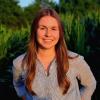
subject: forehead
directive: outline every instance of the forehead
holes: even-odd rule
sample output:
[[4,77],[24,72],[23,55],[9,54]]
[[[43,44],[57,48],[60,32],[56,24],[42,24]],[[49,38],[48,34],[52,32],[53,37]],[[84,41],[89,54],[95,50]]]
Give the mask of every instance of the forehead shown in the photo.
[[38,24],[40,25],[49,26],[53,26],[58,27],[58,23],[57,19],[51,16],[45,16],[40,19]]

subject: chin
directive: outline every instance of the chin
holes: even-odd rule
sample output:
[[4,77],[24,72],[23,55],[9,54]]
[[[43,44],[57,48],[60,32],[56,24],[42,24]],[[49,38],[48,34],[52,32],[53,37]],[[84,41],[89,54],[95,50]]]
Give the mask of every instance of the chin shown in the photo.
[[56,47],[52,46],[48,45],[50,46],[43,46],[40,48],[45,49],[54,49]]

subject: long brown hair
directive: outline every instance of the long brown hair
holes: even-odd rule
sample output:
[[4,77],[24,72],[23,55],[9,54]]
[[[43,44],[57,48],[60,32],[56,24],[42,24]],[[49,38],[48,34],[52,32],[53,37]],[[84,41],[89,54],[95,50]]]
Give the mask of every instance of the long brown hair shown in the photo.
[[36,54],[38,47],[37,41],[36,38],[36,34],[38,26],[39,21],[43,16],[47,16],[48,15],[54,17],[57,21],[59,26],[60,36],[59,40],[55,47],[56,52],[57,68],[57,74],[58,82],[59,86],[62,91],[62,94],[68,93],[67,92],[70,85],[70,83],[66,75],[67,71],[68,73],[69,65],[68,60],[67,49],[64,38],[64,31],[60,18],[55,10],[54,10],[50,8],[45,8],[47,9],[42,9],[38,12],[33,21],[31,27],[31,31],[28,47],[28,51],[27,49],[26,56],[24,58],[23,63],[24,61],[27,65],[27,73],[26,82],[25,80],[27,90],[34,95],[36,95],[32,89],[32,83],[34,79],[35,75],[36,67],[36,60],[37,56]]

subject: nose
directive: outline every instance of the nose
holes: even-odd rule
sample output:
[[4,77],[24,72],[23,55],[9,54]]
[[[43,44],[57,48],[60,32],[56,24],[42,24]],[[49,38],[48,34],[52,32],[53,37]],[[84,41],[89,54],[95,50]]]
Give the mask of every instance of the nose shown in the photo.
[[46,29],[45,36],[49,37],[50,35],[51,37],[51,33],[50,29]]

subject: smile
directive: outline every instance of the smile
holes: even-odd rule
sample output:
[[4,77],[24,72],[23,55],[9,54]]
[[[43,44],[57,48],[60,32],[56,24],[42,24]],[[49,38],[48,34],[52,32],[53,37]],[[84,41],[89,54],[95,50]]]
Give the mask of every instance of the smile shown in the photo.
[[45,42],[51,42],[53,40],[49,39],[44,39]]

